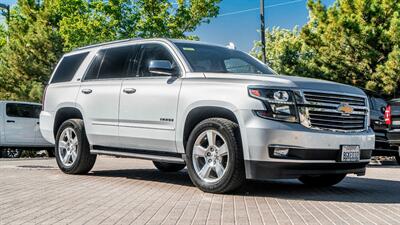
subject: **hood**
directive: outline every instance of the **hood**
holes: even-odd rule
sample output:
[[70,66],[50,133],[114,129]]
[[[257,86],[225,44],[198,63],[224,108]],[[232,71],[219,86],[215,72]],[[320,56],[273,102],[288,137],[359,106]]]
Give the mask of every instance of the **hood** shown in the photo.
[[282,87],[300,89],[316,90],[323,91],[338,92],[361,95],[365,95],[365,93],[360,89],[352,86],[329,81],[322,80],[302,77],[295,76],[279,75],[264,75],[253,74],[255,75],[247,74],[238,74],[216,73],[204,73],[204,77],[211,79],[222,79],[228,82],[228,80],[242,82],[255,85],[262,85],[274,87]]

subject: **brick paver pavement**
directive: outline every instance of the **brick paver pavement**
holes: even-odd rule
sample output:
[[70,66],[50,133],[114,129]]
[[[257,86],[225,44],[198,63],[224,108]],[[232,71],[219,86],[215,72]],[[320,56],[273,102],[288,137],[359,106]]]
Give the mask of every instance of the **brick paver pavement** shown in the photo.
[[175,173],[164,173],[157,171],[149,161],[107,157],[99,157],[95,167],[89,175],[79,176],[65,175],[58,170],[54,159],[30,159],[12,160],[0,159],[0,224],[202,224],[362,224],[400,224],[400,166],[370,166],[365,177],[350,176],[337,186],[329,188],[315,188],[305,187],[295,180],[260,182],[249,182],[240,190],[234,194],[222,195],[203,193],[192,185],[186,171]]

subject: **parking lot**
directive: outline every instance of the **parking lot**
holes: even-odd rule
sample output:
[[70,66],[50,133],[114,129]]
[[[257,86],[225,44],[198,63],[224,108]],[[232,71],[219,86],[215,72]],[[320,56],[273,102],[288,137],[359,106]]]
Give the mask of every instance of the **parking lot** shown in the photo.
[[371,166],[367,169],[367,176],[363,177],[350,176],[337,186],[329,188],[314,188],[306,187],[294,180],[259,182],[250,181],[238,192],[227,195],[208,194],[202,192],[193,186],[186,171],[175,173],[161,173],[154,168],[151,162],[134,159],[127,159],[107,157],[99,157],[91,174],[82,176],[65,175],[59,171],[54,159],[24,159],[14,160],[0,159],[0,224],[241,224],[400,224],[400,167],[395,165]]

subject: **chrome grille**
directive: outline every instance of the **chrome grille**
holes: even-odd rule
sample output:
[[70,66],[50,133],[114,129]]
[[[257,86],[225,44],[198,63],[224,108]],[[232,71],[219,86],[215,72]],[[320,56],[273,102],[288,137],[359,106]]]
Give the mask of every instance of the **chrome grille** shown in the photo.
[[[357,96],[354,96],[332,93],[303,91],[304,100],[303,104],[299,104],[299,109],[302,119],[302,124],[308,127],[316,129],[322,129],[338,131],[356,131],[365,130],[367,126],[368,112],[367,104],[365,98]],[[354,108],[352,112],[347,114],[339,111],[338,109],[341,104],[345,104]]]
[[353,96],[344,95],[340,94],[323,93],[311,92],[304,92],[304,96],[307,102],[312,103],[336,104],[347,103],[352,106],[364,106],[366,105],[365,98]]

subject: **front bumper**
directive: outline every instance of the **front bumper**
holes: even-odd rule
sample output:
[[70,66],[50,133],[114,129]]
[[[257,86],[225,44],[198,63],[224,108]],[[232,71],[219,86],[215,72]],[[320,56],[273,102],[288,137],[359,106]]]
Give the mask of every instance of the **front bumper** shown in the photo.
[[[365,174],[365,167],[369,162],[372,150],[375,144],[375,135],[371,128],[362,132],[338,132],[310,129],[296,123],[288,123],[260,118],[249,112],[241,111],[244,118],[245,129],[242,135],[244,150],[244,154],[246,173],[246,177],[250,179],[289,178],[295,178],[307,174],[317,174],[354,173],[360,175]],[[360,162],[350,163],[340,162],[341,148],[344,145],[356,145],[360,146],[361,158]],[[282,158],[278,158],[271,155],[271,149],[275,146],[286,146],[289,150],[288,157]]]
[[245,166],[248,171],[246,174],[247,179],[265,180],[268,179],[281,179],[298,178],[303,175],[311,175],[334,174],[356,174],[360,176],[365,175],[366,166],[369,162],[351,163],[314,163],[309,163],[271,162],[259,161],[245,161]]

